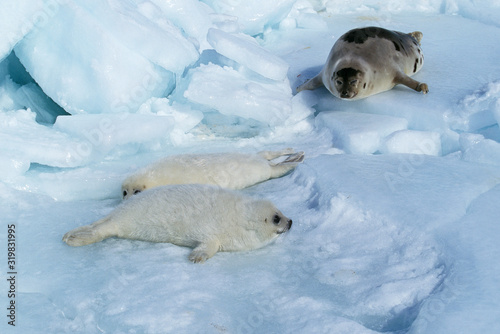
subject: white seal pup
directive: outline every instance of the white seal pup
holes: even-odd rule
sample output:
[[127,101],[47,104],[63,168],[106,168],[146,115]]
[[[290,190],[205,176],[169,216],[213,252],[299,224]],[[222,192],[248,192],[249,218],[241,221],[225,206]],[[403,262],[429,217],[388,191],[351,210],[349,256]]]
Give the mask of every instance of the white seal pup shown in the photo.
[[[295,153],[291,148],[279,151],[265,151],[254,154],[231,153],[195,154],[174,155],[164,158],[139,170],[125,179],[122,184],[122,196],[124,200],[146,189],[169,184],[211,184],[230,189],[242,189],[263,181],[273,178],[281,177],[295,168],[304,159],[304,152]],[[277,163],[270,161],[282,156],[289,156],[286,160]]]
[[324,85],[334,96],[347,100],[355,100],[367,97],[391,89],[398,83],[425,94],[429,91],[427,84],[415,80],[409,77],[417,72],[423,67],[424,57],[420,45],[423,34],[419,32],[414,32],[407,34],[376,27],[369,27],[350,30],[339,38],[332,48],[323,69],[318,75],[297,88],[297,92],[315,89]]
[[189,256],[190,260],[196,263],[205,261],[219,251],[242,251],[260,248],[291,228],[292,221],[283,215],[270,201],[254,198],[212,185],[189,184],[191,185],[167,185],[145,191],[123,202],[105,217],[91,224],[77,228],[65,234],[62,240],[71,246],[82,246],[98,242],[111,237],[125,238],[153,242],[166,242],[181,246],[195,248]]

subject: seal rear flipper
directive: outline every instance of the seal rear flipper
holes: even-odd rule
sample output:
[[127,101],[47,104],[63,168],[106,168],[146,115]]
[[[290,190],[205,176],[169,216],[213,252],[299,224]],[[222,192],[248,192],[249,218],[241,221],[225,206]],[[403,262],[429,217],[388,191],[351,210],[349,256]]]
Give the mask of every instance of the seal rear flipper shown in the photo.
[[271,174],[272,172],[271,178],[275,178],[280,177],[286,174],[296,168],[298,164],[302,162],[304,159],[304,152],[302,151],[291,155],[285,160],[279,163],[278,163],[271,165]]
[[297,163],[297,164],[303,161],[304,159],[304,151],[300,151],[289,156],[287,159],[280,163],[280,164],[293,163]]
[[394,80],[394,84],[401,84],[406,86],[418,92],[422,92],[425,94],[429,93],[428,85],[424,83],[419,82],[415,80],[403,73],[398,73],[395,78]]
[[197,247],[193,249],[189,256],[189,260],[193,262],[194,263],[203,263],[214,255],[216,254],[220,247],[220,243],[216,240],[211,240],[209,241],[200,243]]
[[290,148],[288,148],[278,151],[261,151],[257,153],[257,154],[261,156],[265,159],[268,160],[272,160],[282,156],[294,154],[295,153],[294,149]]
[[320,87],[324,86],[322,78],[322,73],[321,71],[318,75],[311,79],[310,79],[301,85],[296,89],[297,93],[304,90],[313,90]]

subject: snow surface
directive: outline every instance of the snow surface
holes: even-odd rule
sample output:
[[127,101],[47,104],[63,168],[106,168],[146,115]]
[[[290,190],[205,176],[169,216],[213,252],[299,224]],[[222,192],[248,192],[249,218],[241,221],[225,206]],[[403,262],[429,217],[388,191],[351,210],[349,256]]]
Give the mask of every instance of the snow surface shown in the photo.
[[[0,4],[0,244],[4,250],[0,288],[2,315],[0,332],[37,333],[500,333],[500,242],[500,128],[500,6],[497,0],[360,1],[310,0],[174,0],[170,1],[26,0]],[[120,183],[130,172],[169,154],[231,151],[252,152],[286,147],[306,151],[306,159],[293,173],[243,190],[247,194],[272,200],[294,222],[291,231],[269,246],[252,252],[220,253],[201,266],[188,262],[189,249],[172,245],[113,239],[81,248],[71,248],[60,240],[66,231],[101,218],[120,202]],[[320,70],[336,38],[351,28],[373,25],[405,32],[422,30],[425,65],[415,78],[430,85],[426,96],[402,87],[359,101],[340,101],[323,89],[295,94],[295,88]],[[16,328],[7,325],[7,225],[16,224]]]

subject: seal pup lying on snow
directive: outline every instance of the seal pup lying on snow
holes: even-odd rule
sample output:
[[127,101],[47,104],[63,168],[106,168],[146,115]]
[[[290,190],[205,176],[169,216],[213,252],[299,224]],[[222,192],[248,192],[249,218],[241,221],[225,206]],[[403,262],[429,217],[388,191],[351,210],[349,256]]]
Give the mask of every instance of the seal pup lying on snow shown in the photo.
[[419,32],[414,32],[407,34],[376,27],[368,27],[350,30],[339,38],[332,48],[322,71],[315,77],[306,82],[297,88],[297,92],[304,90],[312,90],[324,85],[334,96],[348,100],[355,100],[367,97],[391,89],[397,84],[401,84],[425,94],[429,91],[427,84],[416,81],[409,77],[422,69],[424,58],[420,45],[423,34]]
[[[263,151],[256,154],[233,153],[189,154],[169,156],[139,170],[125,179],[122,184],[122,196],[124,200],[146,189],[169,184],[211,184],[230,189],[242,189],[263,181],[273,178],[281,177],[295,168],[304,158],[304,152],[295,153],[292,149],[286,149],[279,151]],[[283,162],[273,162],[272,160],[283,156],[288,156]]]
[[204,262],[219,251],[242,251],[260,248],[291,228],[292,221],[283,215],[270,201],[249,197],[229,190],[209,185],[190,184],[192,185],[173,185],[163,186],[145,191],[123,202],[105,217],[89,225],[79,227],[65,234],[62,240],[71,246],[81,246],[99,242],[107,238],[114,237],[156,242],[166,242],[181,246],[194,248],[188,258],[195,263]]

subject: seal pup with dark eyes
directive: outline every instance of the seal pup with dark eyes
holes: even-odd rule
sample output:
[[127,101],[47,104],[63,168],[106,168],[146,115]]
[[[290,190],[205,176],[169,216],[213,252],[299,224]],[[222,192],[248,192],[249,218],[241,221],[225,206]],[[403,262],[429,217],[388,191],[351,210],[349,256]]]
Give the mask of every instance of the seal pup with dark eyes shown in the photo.
[[423,67],[424,57],[420,44],[423,34],[417,31],[409,34],[376,27],[368,27],[350,30],[339,38],[332,48],[325,64],[320,73],[297,88],[297,92],[304,90],[312,90],[324,86],[335,96],[347,100],[358,100],[391,89],[396,85],[401,84],[424,94],[429,93],[428,85],[415,80],[410,77],[415,74]]
[[[248,154],[235,152],[199,154],[185,154],[169,156],[139,170],[125,179],[122,184],[122,197],[126,199],[147,189],[170,184],[211,184],[230,189],[242,189],[272,178],[280,177],[293,170],[304,158],[304,152],[295,152],[292,148],[276,151],[263,151],[256,154]],[[275,159],[286,156],[285,160],[280,162],[272,161]]]
[[63,241],[72,246],[82,246],[98,242],[111,237],[157,242],[166,242],[181,246],[194,248],[188,257],[191,261],[197,263],[206,261],[219,251],[243,251],[256,249],[264,246],[291,228],[292,220],[285,217],[269,200],[257,199],[226,189],[211,185],[191,184],[189,185],[170,185],[153,188],[140,193],[123,202],[105,217],[91,224],[74,229],[64,235]]

